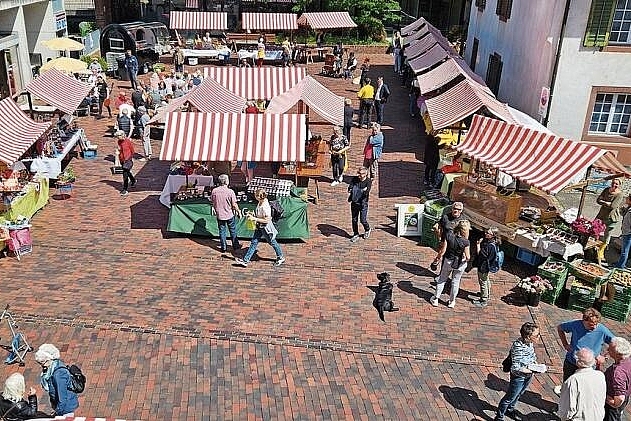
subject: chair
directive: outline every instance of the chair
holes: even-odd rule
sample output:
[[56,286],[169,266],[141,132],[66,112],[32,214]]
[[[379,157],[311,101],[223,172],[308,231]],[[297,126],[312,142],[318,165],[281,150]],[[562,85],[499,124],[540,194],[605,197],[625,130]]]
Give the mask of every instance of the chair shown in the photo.
[[332,54],[326,54],[324,64],[321,70],[321,74],[323,75],[330,76],[334,76],[335,74],[335,56]]

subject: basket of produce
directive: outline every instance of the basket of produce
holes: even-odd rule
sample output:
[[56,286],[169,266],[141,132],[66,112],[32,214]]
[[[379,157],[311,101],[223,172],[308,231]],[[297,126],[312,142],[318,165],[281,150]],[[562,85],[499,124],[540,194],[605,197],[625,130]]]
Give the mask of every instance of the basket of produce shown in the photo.
[[443,214],[444,209],[450,205],[449,199],[445,198],[440,198],[442,199],[429,200],[425,202],[424,213],[436,217],[440,218]]
[[561,282],[565,282],[567,278],[568,271],[566,262],[554,258],[550,256],[538,269],[537,273],[541,276],[548,279],[552,283],[555,285]]
[[611,272],[607,280],[612,285],[615,290],[615,296],[616,300],[620,301],[631,302],[631,271],[625,269],[621,269],[615,268]]
[[595,263],[589,262],[579,259],[569,263],[569,271],[579,279],[596,284],[600,284],[606,281],[610,273],[610,270],[604,268]]

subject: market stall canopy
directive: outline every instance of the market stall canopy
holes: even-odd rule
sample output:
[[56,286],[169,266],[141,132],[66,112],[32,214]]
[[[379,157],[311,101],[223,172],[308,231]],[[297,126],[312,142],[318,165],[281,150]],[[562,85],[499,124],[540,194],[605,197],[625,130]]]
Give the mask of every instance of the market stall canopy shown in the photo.
[[279,67],[243,68],[229,66],[231,67],[210,67],[204,68],[204,74],[205,78],[211,78],[217,81],[227,89],[240,97],[250,100],[264,99],[269,100],[287,91],[306,77],[306,67]]
[[[53,106],[67,114],[73,114],[81,103],[92,89],[91,86],[63,73],[56,69],[52,68],[31,81],[26,87],[26,90],[38,98]],[[61,91],[64,95],[59,95]]]
[[442,35],[441,31],[429,23],[427,23],[424,25],[415,32],[408,35],[404,37],[404,44],[406,47],[418,40],[422,39],[429,34],[431,34],[437,39],[443,39],[446,44],[451,45],[446,38]]
[[441,94],[429,99],[425,102],[431,123],[431,129],[436,130],[448,127],[475,113],[482,111],[486,111],[500,119],[512,123],[516,123],[506,104],[499,101],[491,94],[483,90],[479,84],[468,79],[464,79],[453,87]]
[[59,38],[54,38],[41,42],[43,45],[52,50],[59,51],[80,51],[84,49],[84,45],[81,43],[72,39],[65,37],[57,37]]
[[0,132],[0,161],[5,163],[10,166],[19,159],[39,137],[47,131],[52,122],[47,122],[39,123],[32,120],[24,113],[11,97],[0,100],[0,119],[3,123],[3,128]]
[[450,52],[438,44],[434,44],[431,48],[421,55],[413,59],[408,62],[411,68],[414,72],[416,74],[426,71],[437,64],[443,61],[449,57],[458,55],[454,52]]
[[298,29],[297,20],[297,15],[292,13],[244,13],[242,15],[242,28],[245,30],[293,30]]
[[477,115],[473,119],[469,132],[461,144],[455,147],[458,151],[488,164],[511,176],[551,194],[556,194],[581,174],[585,174],[590,166],[609,173],[631,176],[624,166],[617,161],[611,152],[585,143],[561,138],[551,134]]
[[43,64],[40,70],[40,74],[45,72],[50,69],[54,68],[63,72],[68,73],[75,73],[83,71],[87,69],[88,65],[86,62],[79,60],[66,57],[59,57],[54,59]]
[[358,25],[353,21],[348,12],[344,11],[345,12],[309,12],[303,13],[297,21],[297,24],[303,26],[308,26],[314,29],[324,29],[347,28],[353,28]]
[[301,100],[316,112],[320,116],[330,123],[340,126],[343,125],[344,115],[344,98],[337,95],[330,91],[311,76],[307,76],[291,89],[283,94],[275,97],[271,100],[266,110],[266,113],[282,114],[286,112]]
[[184,104],[189,103],[201,112],[208,113],[238,113],[242,112],[245,106],[245,99],[236,95],[228,90],[211,78],[205,78],[201,84],[191,90],[181,97],[173,99],[166,107],[158,112],[149,122],[149,124],[158,123],[164,123],[167,114],[179,110]]
[[411,34],[415,32],[428,23],[423,17],[420,17],[420,18],[408,25],[401,29],[400,32],[402,36],[406,36]]
[[405,54],[409,61],[410,60],[424,53],[436,44],[438,44],[444,49],[452,54],[456,54],[456,52],[451,45],[448,40],[441,35],[436,35],[429,33],[423,37],[419,39],[414,41],[405,49]]
[[212,161],[232,161],[237,160],[263,162],[305,161],[305,141],[307,137],[306,114],[269,114],[172,112],[166,115],[165,132],[160,157],[163,160]]
[[426,94],[442,87],[448,83],[459,77],[467,78],[478,84],[481,89],[492,95],[492,93],[481,77],[471,70],[464,60],[458,56],[449,57],[442,63],[431,70],[417,76],[417,79],[421,93]]
[[227,18],[227,12],[195,12],[173,11],[170,14],[170,19],[169,23],[170,29],[193,30],[209,30],[222,31],[228,29]]

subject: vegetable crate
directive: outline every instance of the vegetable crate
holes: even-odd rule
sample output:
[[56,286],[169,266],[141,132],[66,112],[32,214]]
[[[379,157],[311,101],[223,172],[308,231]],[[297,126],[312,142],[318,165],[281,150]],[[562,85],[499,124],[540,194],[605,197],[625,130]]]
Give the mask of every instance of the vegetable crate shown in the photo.
[[554,288],[543,293],[541,299],[548,304],[554,304],[555,301],[564,287],[568,276],[568,270],[566,262],[554,258],[550,256],[537,270],[537,274],[542,277],[548,279]]
[[429,215],[424,212],[422,220],[422,226],[421,245],[430,247],[434,249],[439,246],[439,241],[436,236],[432,228],[439,220],[439,218],[434,216]]
[[597,292],[595,286],[587,284],[578,280],[573,281],[571,286],[568,304],[568,308],[572,310],[582,311],[592,306],[596,297]]
[[578,278],[592,284],[599,285],[607,281],[610,271],[597,265],[597,264],[586,262],[580,258],[568,264],[569,272]]
[[602,304],[601,313],[604,317],[621,322],[626,322],[627,319],[631,310],[631,303],[619,302],[615,300],[610,302],[605,302]]
[[631,303],[631,271],[622,269],[615,268],[617,269],[613,269],[607,281],[614,287],[615,291],[613,302],[624,303]]

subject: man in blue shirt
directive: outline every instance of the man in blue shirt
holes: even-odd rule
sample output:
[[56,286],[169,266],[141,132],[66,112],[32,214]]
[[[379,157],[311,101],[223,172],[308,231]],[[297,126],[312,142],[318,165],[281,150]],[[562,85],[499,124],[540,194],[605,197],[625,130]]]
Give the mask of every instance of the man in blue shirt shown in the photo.
[[376,178],[378,174],[378,160],[381,156],[384,142],[384,136],[381,130],[380,124],[376,123],[372,123],[372,133],[368,137],[364,149],[364,164],[363,166],[369,170],[369,177],[372,179]]
[[139,68],[138,60],[133,54],[132,56],[131,50],[127,50],[125,58],[125,67],[127,71],[133,90],[137,90],[137,76]]
[[[574,356],[575,352],[582,348],[587,348],[593,351],[596,358],[597,366],[603,365],[605,358],[600,354],[604,343],[609,344],[615,335],[606,327],[600,323],[601,315],[595,308],[589,308],[583,311],[583,315],[581,321],[580,319],[565,322],[558,325],[557,329],[559,337],[563,346],[567,351],[563,367],[563,381],[567,380],[577,369],[575,358]],[[571,334],[569,344],[566,336],[567,332]]]

